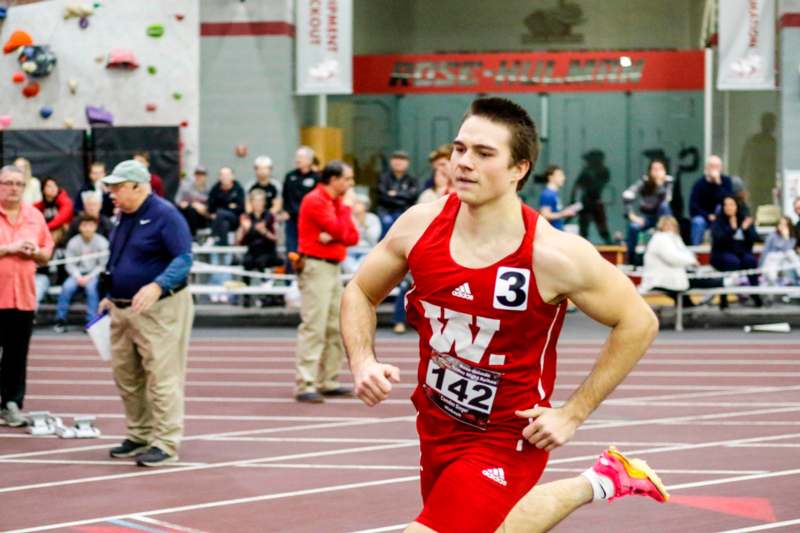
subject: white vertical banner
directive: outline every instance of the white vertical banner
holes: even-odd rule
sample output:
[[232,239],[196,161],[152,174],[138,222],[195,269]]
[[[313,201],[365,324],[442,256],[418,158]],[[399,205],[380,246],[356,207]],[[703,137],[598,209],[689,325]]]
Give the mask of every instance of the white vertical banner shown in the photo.
[[296,92],[301,95],[318,94],[352,94],[352,21],[353,15],[352,0],[297,0],[296,21]]
[[719,62],[717,86],[718,90],[775,90],[775,0],[719,0]]

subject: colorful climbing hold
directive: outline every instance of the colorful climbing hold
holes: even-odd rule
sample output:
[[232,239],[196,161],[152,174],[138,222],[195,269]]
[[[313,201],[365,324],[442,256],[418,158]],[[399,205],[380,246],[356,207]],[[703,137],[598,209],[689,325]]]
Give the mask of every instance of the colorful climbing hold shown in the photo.
[[148,73],[152,75],[155,75],[157,72],[157,67],[153,65],[149,65],[147,68]]
[[173,99],[177,100],[181,100],[183,95],[179,92],[174,92],[172,95]]
[[69,89],[70,93],[74,95],[77,92],[78,84],[77,80],[73,79],[69,79],[67,84]]
[[3,6],[0,6],[0,21],[4,20],[6,18],[7,14],[7,7]]
[[133,52],[130,49],[116,48],[110,51],[106,67],[127,70],[132,70],[139,67],[139,63]]
[[157,109],[157,105],[154,103],[147,103],[146,106],[146,111],[149,112],[155,112]]
[[32,45],[33,43],[32,37],[26,32],[21,30],[15,30],[10,36],[4,45],[3,52],[6,54],[10,53],[18,49],[19,47],[24,46]]
[[34,97],[39,94],[40,90],[40,85],[36,82],[32,82],[27,85],[22,89],[22,93],[26,98],[30,98]]
[[82,5],[77,3],[72,3],[65,6],[63,13],[63,18],[66,20],[74,17],[77,18],[85,18],[93,14],[93,7],[87,6]]
[[18,61],[23,71],[36,78],[47,77],[56,66],[57,60],[55,55],[50,49],[49,45],[29,45],[19,49]]
[[64,123],[64,127],[68,129],[70,129],[74,128],[74,119],[70,118],[65,118]]
[[12,121],[12,119],[11,115],[0,115],[0,128],[7,128],[11,125]]
[[176,13],[175,16],[176,20],[181,21],[183,21],[185,17],[185,15],[181,13]]
[[79,20],[79,27],[82,29],[87,29],[89,25],[89,21],[88,17],[81,17]]
[[93,8],[96,9],[102,6],[103,5],[99,2],[95,2],[93,5]]
[[189,126],[189,124],[188,120],[184,120],[180,122],[180,126],[185,128]]
[[16,71],[12,76],[12,81],[17,84],[22,83],[24,82],[26,78],[24,73],[20,71]]
[[248,148],[247,145],[241,144],[235,147],[235,155],[241,158],[246,157],[248,152]]
[[40,110],[39,112],[40,116],[44,119],[48,119],[53,113],[53,108],[50,106],[43,106]]
[[165,30],[163,26],[159,24],[155,24],[147,27],[146,31],[147,35],[154,38],[158,38],[163,36]]

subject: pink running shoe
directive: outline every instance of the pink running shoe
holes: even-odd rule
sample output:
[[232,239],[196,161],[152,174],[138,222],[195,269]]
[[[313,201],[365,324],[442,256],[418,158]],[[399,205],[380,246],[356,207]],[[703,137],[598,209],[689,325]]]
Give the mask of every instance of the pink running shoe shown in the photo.
[[593,470],[598,474],[609,478],[614,484],[615,494],[609,501],[628,495],[635,495],[648,496],[661,503],[667,502],[669,498],[666,488],[656,473],[645,461],[638,459],[628,459],[613,446],[610,446],[608,450],[604,451],[593,466]]

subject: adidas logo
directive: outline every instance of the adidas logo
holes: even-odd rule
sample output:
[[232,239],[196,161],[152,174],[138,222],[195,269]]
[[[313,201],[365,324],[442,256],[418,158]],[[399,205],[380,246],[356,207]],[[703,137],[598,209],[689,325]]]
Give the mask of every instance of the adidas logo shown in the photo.
[[507,481],[506,481],[503,468],[488,468],[490,469],[483,470],[482,474],[488,478],[503,486],[507,486]]
[[472,294],[468,283],[466,282],[461,285],[452,291],[451,295],[461,298],[472,301],[474,298]]

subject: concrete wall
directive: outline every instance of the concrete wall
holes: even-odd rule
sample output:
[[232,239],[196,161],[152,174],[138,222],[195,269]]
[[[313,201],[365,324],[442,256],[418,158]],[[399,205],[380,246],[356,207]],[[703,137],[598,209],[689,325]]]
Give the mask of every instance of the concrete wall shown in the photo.
[[[299,141],[299,129],[301,124],[302,98],[294,96],[294,39],[288,34],[259,34],[248,35],[202,36],[200,40],[200,117],[201,125],[200,150],[202,162],[209,166],[213,180],[220,166],[231,166],[243,185],[253,179],[252,161],[259,154],[269,155],[274,161],[274,175],[281,177],[292,168],[293,153]],[[281,22],[294,25],[293,4],[292,0],[264,0],[244,2],[237,0],[200,0],[200,17],[203,24],[248,22]],[[235,155],[235,146],[240,144],[248,146],[248,156],[241,158]]]
[[465,2],[461,0],[354,0],[354,45],[356,54],[403,52],[409,53],[469,51],[489,51],[652,48],[698,48],[703,0],[570,0],[566,3],[581,7],[585,23],[574,26],[572,32],[584,35],[584,41],[569,44],[553,43],[525,44],[522,37],[529,32],[523,20],[533,11],[553,9],[559,5],[558,0],[504,0],[500,2]]
[[[134,2],[122,0],[105,0],[89,19],[89,28],[80,29],[77,18],[63,20],[63,8],[74,1],[54,0],[9,8],[7,18],[0,27],[0,39],[4,44],[13,30],[22,29],[31,34],[35,44],[48,44],[57,56],[57,66],[49,76],[40,80],[41,92],[35,98],[25,99],[20,92],[22,86],[11,84],[12,74],[20,68],[15,53],[0,57],[0,114],[10,114],[13,118],[12,128],[63,128],[66,119],[72,121],[77,128],[87,128],[84,110],[86,105],[102,105],[114,114],[115,125],[177,125],[186,119],[188,127],[180,129],[185,148],[184,163],[192,166],[197,153],[199,104],[198,85],[198,9],[196,0],[138,0]],[[117,47],[129,48],[133,50],[141,66],[133,71],[106,70],[105,63],[109,50]],[[146,27],[152,24],[162,24],[165,28],[164,36],[156,39],[146,36]],[[39,109],[45,105],[52,106],[54,113],[49,119],[40,118]],[[71,94],[67,84],[71,78],[78,82],[77,94]],[[156,103],[156,112],[146,111],[146,103]],[[157,72],[154,76],[147,72],[147,65],[156,66]],[[176,12],[185,16],[181,22],[175,19]],[[182,93],[180,101],[172,97],[175,92]]]

